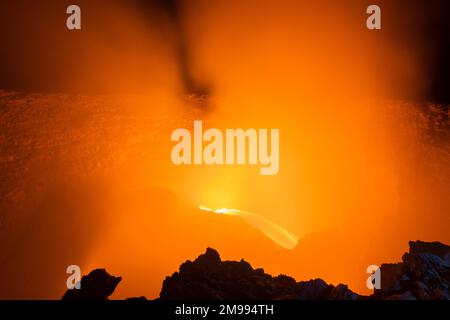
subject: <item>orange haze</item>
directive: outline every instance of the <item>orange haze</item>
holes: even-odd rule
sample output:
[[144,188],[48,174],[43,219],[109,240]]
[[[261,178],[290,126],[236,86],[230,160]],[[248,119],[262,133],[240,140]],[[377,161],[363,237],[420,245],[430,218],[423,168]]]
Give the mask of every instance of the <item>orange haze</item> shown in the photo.
[[[299,1],[193,1],[183,12],[183,23],[188,39],[193,77],[210,84],[211,93],[205,106],[182,96],[182,84],[178,77],[170,25],[161,13],[154,24],[135,4],[111,5],[108,11],[97,10],[109,21],[114,32],[88,25],[88,36],[74,39],[81,49],[72,56],[62,55],[67,62],[80,61],[72,73],[53,76],[69,86],[93,88],[102,87],[108,94],[30,96],[34,103],[45,106],[39,117],[49,125],[33,124],[36,128],[10,124],[11,131],[24,132],[24,139],[42,139],[42,145],[56,151],[50,156],[38,147],[33,148],[27,164],[35,178],[22,178],[26,187],[40,185],[32,195],[3,200],[6,211],[20,227],[8,238],[14,251],[27,247],[25,257],[8,259],[10,272],[27,273],[28,268],[16,266],[20,263],[39,267],[34,247],[42,245],[43,257],[54,273],[42,272],[42,278],[56,281],[41,290],[21,292],[18,288],[12,298],[58,298],[64,291],[67,264],[80,264],[84,274],[98,266],[124,278],[112,298],[136,296],[158,297],[164,277],[176,271],[184,260],[194,258],[209,246],[218,250],[224,259],[244,259],[272,274],[285,273],[301,281],[319,277],[333,284],[344,283],[357,292],[364,293],[367,265],[399,261],[410,239],[449,241],[448,161],[439,144],[431,146],[425,135],[432,124],[423,114],[418,103],[386,99],[396,92],[421,92],[423,70],[415,54],[406,53],[365,28],[365,5],[363,1],[346,4],[334,1],[311,1],[310,5]],[[274,176],[260,176],[258,166],[175,166],[170,162],[171,130],[182,127],[191,130],[196,118],[210,128],[280,128],[280,172]],[[227,207],[257,212],[284,227],[299,238],[297,249],[283,250],[239,219],[198,210],[200,203],[214,208]],[[59,206],[50,205],[57,215],[71,215],[42,225],[41,232],[27,232],[32,214],[54,198],[64,202]],[[71,224],[70,232],[52,233],[43,243],[53,246],[49,252],[38,240],[50,228],[66,228],[65,221]],[[52,188],[60,184],[67,186],[69,196],[61,198],[52,194]],[[31,116],[25,102],[15,101]],[[71,192],[73,185],[90,192]],[[22,201],[20,210],[12,204]],[[48,166],[59,169],[45,171]],[[6,104],[7,95],[0,98]]]

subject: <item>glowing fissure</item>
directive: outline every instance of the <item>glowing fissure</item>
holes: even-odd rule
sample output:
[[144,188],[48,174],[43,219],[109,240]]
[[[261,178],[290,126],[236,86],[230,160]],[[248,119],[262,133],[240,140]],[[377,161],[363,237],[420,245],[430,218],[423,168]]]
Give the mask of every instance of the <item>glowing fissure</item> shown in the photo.
[[213,209],[203,205],[198,208],[203,211],[216,213],[225,215],[238,216],[242,218],[250,225],[260,231],[277,244],[285,249],[291,250],[295,248],[298,243],[298,239],[292,234],[280,226],[265,217],[252,212],[242,210],[226,208]]

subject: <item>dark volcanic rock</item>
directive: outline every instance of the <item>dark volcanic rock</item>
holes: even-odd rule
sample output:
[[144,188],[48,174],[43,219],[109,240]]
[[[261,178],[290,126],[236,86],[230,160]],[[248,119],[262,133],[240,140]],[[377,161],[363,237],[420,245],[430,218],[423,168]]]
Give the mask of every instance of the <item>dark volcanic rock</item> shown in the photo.
[[448,259],[450,254],[450,246],[448,246],[439,242],[410,241],[409,244],[410,249],[409,252],[411,254],[416,254],[425,253],[437,255],[443,259]]
[[437,242],[430,243],[419,241],[409,243],[410,247],[409,253],[405,253],[402,258],[403,262],[396,264],[381,264],[381,289],[375,291],[373,298],[377,299],[402,300],[450,300],[450,246]]
[[142,296],[138,297],[133,297],[127,298],[124,300],[131,301],[147,301],[147,298],[145,296]]
[[[230,299],[305,300],[344,300],[367,299],[398,300],[450,300],[450,247],[438,242],[430,243],[418,241],[410,243],[410,251],[404,254],[402,263],[392,264],[381,264],[381,288],[369,297],[357,295],[342,284],[336,286],[330,285],[321,279],[297,282],[291,277],[284,275],[273,277],[265,273],[263,269],[253,269],[249,263],[243,260],[237,261],[222,261],[218,252],[210,248],[203,254],[193,261],[187,261],[180,266],[180,270],[164,280],[160,296],[162,300]],[[113,292],[122,278],[109,275],[104,269],[97,269],[81,279],[81,290],[68,290],[62,300],[106,300]],[[145,297],[127,298],[127,300],[145,300]]]
[[109,275],[105,269],[97,269],[90,272],[87,276],[83,276],[81,280],[81,289],[68,289],[62,298],[62,300],[107,300],[110,295],[112,294],[122,278]]
[[164,300],[181,299],[340,299],[357,299],[359,296],[351,291],[344,284],[336,287],[329,285],[320,279],[303,282],[297,282],[291,277],[284,275],[273,277],[265,273],[263,269],[253,269],[249,263],[243,260],[239,261],[221,261],[219,254],[214,249],[208,248],[205,253],[201,255],[194,261],[187,261],[180,266],[180,270],[164,280],[160,298]]

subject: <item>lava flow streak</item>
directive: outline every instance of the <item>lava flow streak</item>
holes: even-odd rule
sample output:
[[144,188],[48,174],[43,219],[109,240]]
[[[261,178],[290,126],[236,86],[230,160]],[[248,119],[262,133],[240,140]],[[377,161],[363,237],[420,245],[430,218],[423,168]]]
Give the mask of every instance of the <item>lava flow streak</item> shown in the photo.
[[271,221],[265,217],[251,212],[242,210],[225,208],[215,209],[215,210],[203,205],[198,208],[203,211],[204,211],[233,216],[238,216],[244,219],[248,224],[257,229],[263,233],[273,241],[285,249],[293,249],[297,246],[298,240],[295,236],[280,226]]

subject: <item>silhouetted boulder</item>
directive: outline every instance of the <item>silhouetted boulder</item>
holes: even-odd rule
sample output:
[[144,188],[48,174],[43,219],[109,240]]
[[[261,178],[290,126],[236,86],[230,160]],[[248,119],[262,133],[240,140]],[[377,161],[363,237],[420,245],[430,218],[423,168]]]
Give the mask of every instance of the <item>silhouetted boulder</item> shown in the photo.
[[249,263],[243,260],[239,261],[221,261],[219,254],[214,249],[208,248],[205,253],[201,255],[194,261],[187,261],[180,266],[180,270],[164,280],[160,298],[164,300],[189,299],[306,299],[357,299],[359,296],[351,291],[344,285],[335,286],[327,284],[321,279],[312,280],[304,282],[297,282],[291,277],[284,275],[273,277],[265,273],[263,269],[253,269]]
[[97,269],[90,272],[87,276],[83,276],[81,280],[81,289],[71,289],[67,290],[61,300],[107,300],[110,295],[112,294],[122,278],[109,275],[105,269]]
[[446,259],[449,258],[450,252],[450,246],[448,246],[439,242],[438,242],[409,241],[409,253],[411,254],[415,254],[426,253],[436,255],[442,258],[442,259]]
[[409,243],[410,247],[409,253],[405,253],[402,258],[403,262],[396,264],[381,264],[381,289],[375,291],[373,298],[377,299],[402,300],[450,300],[450,246],[437,242],[427,242],[418,241]]

